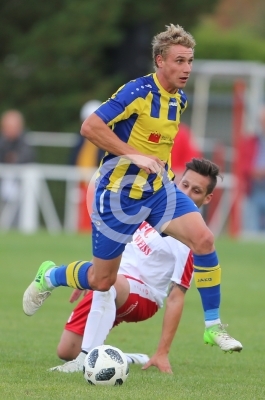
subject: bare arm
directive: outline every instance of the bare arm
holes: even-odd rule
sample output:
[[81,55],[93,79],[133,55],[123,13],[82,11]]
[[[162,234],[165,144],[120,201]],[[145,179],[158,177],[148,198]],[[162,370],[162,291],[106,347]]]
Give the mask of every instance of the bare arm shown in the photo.
[[82,125],[81,130],[81,135],[90,140],[93,144],[102,149],[108,152],[117,156],[124,156],[134,163],[140,168],[144,169],[148,173],[160,173],[165,164],[159,158],[149,155],[145,155],[131,146],[119,139],[117,135],[95,114],[93,114],[88,118],[86,119]]
[[157,350],[155,354],[151,358],[145,365],[142,369],[146,369],[151,366],[155,366],[162,372],[173,373],[168,359],[168,354],[180,321],[183,309],[184,303],[184,299],[186,291],[186,288],[172,281],[169,288],[169,293],[168,298],[166,304],[166,308],[164,316],[161,335]]

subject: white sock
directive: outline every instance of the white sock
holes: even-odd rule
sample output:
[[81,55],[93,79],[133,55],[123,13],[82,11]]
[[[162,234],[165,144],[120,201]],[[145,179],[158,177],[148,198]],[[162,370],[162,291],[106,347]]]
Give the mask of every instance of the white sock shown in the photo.
[[106,338],[113,326],[115,320],[116,314],[116,307],[115,303],[116,295],[116,289],[112,286],[109,291],[105,292],[93,291],[93,298],[90,312],[88,316],[86,324],[81,349],[88,352],[93,348],[100,345],[104,344]]
[[44,275],[45,281],[46,283],[49,288],[54,288],[54,287],[51,282],[50,277],[51,270],[55,267],[52,267],[52,268],[46,271],[45,276]]
[[208,328],[211,326],[219,324],[221,324],[221,320],[219,319],[215,319],[217,320],[205,321],[205,327]]

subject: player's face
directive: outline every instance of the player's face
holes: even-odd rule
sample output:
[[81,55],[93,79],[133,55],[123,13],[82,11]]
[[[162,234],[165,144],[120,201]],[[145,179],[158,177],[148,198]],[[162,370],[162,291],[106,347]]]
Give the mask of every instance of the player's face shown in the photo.
[[185,47],[181,45],[172,45],[165,56],[158,55],[156,59],[158,67],[157,71],[157,75],[159,80],[161,84],[167,92],[171,93],[175,93],[179,89],[184,88],[190,75],[192,67],[193,57],[194,59],[193,49]]
[[194,201],[193,202],[199,207],[205,204],[209,203],[212,197],[212,194],[207,194],[207,188],[210,182],[209,177],[203,176],[189,169],[181,179],[177,187]]

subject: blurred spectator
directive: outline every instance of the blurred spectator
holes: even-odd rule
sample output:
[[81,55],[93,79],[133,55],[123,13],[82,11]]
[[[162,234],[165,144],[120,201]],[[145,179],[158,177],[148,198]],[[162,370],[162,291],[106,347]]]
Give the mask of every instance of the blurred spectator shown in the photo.
[[[25,124],[23,115],[18,110],[8,110],[2,114],[0,124],[0,163],[7,164],[19,164],[34,162],[34,153],[32,148],[27,143],[25,137]],[[13,209],[15,209],[13,221],[3,225],[16,226],[19,206],[19,197],[20,183],[15,176],[10,175],[1,179],[0,184],[0,190],[1,210],[4,214],[4,208],[6,204],[10,206],[14,205]],[[1,216],[3,221],[5,219]]]
[[[8,110],[2,114],[0,124],[0,163],[9,164],[16,164],[29,163],[34,161],[34,153],[33,148],[28,145],[25,138],[25,125],[23,116],[18,110]],[[0,189],[0,195],[1,199],[7,202],[11,202],[16,200],[18,196],[19,185],[16,179],[6,178],[2,178]]]
[[180,123],[178,133],[175,139],[171,154],[171,167],[176,176],[177,182],[185,168],[185,164],[193,158],[202,158],[202,154],[193,137],[193,134],[189,126],[183,123]]
[[257,133],[246,137],[242,140],[240,152],[240,161],[242,170],[241,171],[246,198],[245,207],[243,218],[243,227],[245,231],[254,232],[265,232],[265,105],[260,109],[259,116],[259,128]]
[[23,115],[19,111],[15,110],[8,110],[2,114],[0,123],[1,127],[0,138],[0,163],[5,163],[16,164],[32,162],[34,159],[34,153],[32,148],[27,143],[24,135],[25,131],[24,120]]

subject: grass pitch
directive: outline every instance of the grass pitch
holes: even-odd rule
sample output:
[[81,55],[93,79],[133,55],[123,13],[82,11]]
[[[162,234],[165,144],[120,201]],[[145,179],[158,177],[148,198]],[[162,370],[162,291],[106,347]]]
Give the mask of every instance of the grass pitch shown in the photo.
[[[265,399],[265,346],[264,342],[265,322],[264,318],[265,302],[264,278],[265,256],[265,242],[242,242],[224,238],[219,239],[216,243],[222,269],[222,300],[221,315],[223,323],[229,323],[228,332],[243,343],[244,349],[240,354],[225,354],[217,347],[204,346],[202,338],[204,326],[203,321],[203,314],[198,293],[194,285],[187,294],[183,317],[170,354],[174,375],[161,374],[155,367],[143,372],[138,365],[131,366],[129,378],[122,387],[91,387],[85,381],[81,373],[65,374],[47,371],[47,369],[60,363],[56,355],[56,347],[65,323],[73,307],[68,301],[72,289],[62,288],[55,291],[52,296],[38,313],[32,317],[26,317],[22,310],[22,297],[25,289],[34,277],[40,263],[48,258],[59,264],[81,259],[91,259],[90,237],[85,235],[65,235],[51,236],[44,231],[32,236],[24,236],[15,232],[0,234],[1,289],[0,293],[1,315],[0,344],[1,348],[0,365],[0,400],[48,399],[81,400],[86,399],[109,400],[168,400],[229,399],[241,400]],[[122,324],[113,330],[106,342],[128,352],[142,352],[151,355],[155,350],[160,334],[163,311],[159,311],[156,316],[148,321],[136,324]]]

